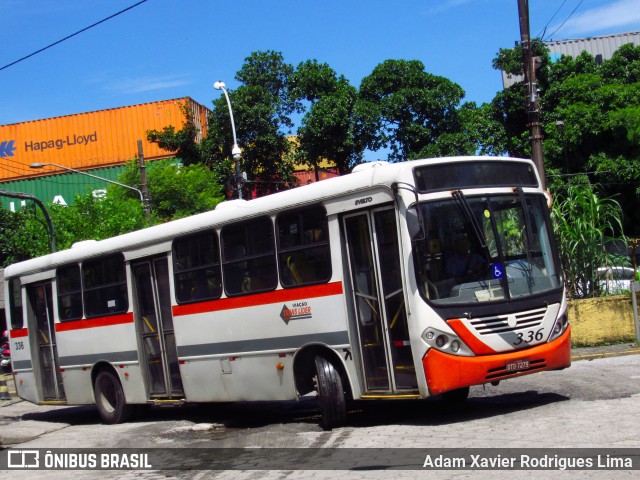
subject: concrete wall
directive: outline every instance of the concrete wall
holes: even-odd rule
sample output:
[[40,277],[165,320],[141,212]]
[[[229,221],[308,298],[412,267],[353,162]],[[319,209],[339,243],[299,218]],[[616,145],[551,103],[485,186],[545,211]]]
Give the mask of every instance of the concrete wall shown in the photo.
[[572,330],[572,344],[576,346],[603,343],[618,343],[635,340],[636,336],[632,302],[630,294],[589,299],[571,300],[568,307],[569,320]]

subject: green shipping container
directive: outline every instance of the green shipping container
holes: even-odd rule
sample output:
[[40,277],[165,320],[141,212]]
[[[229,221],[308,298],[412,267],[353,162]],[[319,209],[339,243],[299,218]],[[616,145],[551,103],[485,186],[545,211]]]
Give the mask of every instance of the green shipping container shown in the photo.
[[[57,174],[28,179],[5,182],[0,183],[0,189],[9,192],[25,193],[34,196],[46,204],[51,203],[66,205],[72,205],[76,195],[83,195],[90,191],[98,194],[107,187],[110,183],[81,174],[69,172],[67,173]],[[86,173],[110,180],[115,182],[126,166],[122,165],[111,167],[88,170]],[[17,211],[25,201],[0,195],[0,205],[5,209],[12,211]]]

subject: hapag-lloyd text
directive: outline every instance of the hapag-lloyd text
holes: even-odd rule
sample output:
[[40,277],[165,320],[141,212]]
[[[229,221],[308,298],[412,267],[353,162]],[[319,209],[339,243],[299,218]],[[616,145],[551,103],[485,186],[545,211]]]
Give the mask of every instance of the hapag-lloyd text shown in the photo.
[[25,151],[28,152],[44,151],[48,149],[61,149],[66,146],[83,145],[88,145],[86,144],[97,142],[97,131],[91,134],[83,135],[76,134],[68,135],[64,138],[52,140],[36,141],[25,141]]

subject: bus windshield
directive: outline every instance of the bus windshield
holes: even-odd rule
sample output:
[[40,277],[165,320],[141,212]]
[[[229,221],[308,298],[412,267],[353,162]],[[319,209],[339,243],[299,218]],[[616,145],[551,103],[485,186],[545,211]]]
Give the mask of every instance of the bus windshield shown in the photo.
[[562,286],[561,270],[552,246],[551,227],[545,197],[539,194],[523,194],[522,190],[516,188],[513,194],[466,196],[460,191],[452,192],[452,199],[424,202],[419,205],[425,224],[425,238],[414,242],[414,254],[418,284],[424,298],[436,304],[464,304],[494,301],[505,301],[544,293]]

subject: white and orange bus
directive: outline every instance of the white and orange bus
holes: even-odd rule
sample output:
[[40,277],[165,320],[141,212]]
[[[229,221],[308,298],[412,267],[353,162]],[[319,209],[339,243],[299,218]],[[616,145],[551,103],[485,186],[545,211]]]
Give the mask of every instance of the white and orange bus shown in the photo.
[[15,384],[20,397],[36,404],[96,404],[104,423],[127,421],[135,404],[288,400],[317,391],[323,426],[328,429],[346,423],[348,400],[415,399],[441,394],[446,399],[466,399],[470,387],[570,365],[570,331],[563,280],[546,197],[532,161],[511,158],[459,157],[411,161],[395,164],[380,162],[358,166],[351,174],[253,200],[222,202],[216,210],[101,241],[84,241],[67,250],[11,265],[5,269],[5,287]]

